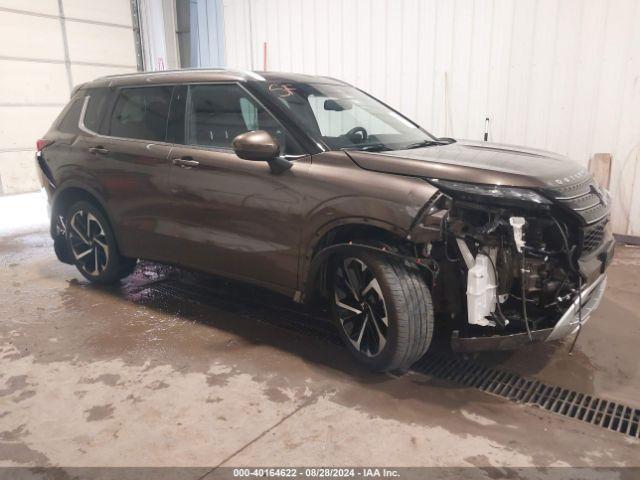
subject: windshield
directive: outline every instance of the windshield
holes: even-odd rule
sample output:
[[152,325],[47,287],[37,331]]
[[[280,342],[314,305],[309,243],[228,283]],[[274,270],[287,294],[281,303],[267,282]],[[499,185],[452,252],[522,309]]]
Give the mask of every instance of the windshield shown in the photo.
[[438,144],[437,140],[411,122],[373,98],[351,86],[319,83],[271,82],[260,86],[267,90],[268,94],[287,109],[295,119],[299,122],[315,137],[321,138],[326,145],[333,150],[351,148],[372,151],[394,150]]

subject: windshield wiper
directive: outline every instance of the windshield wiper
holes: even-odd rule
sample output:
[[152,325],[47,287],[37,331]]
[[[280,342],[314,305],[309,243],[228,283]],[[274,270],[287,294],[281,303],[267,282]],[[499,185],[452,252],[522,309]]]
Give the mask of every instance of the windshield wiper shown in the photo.
[[410,144],[403,148],[403,150],[434,146],[446,145],[452,142],[447,142],[432,140],[424,140],[422,141]]
[[372,152],[389,151],[393,149],[382,143],[376,143],[378,144],[373,144],[361,146],[356,146],[356,145],[348,147],[344,147],[343,150],[354,150]]

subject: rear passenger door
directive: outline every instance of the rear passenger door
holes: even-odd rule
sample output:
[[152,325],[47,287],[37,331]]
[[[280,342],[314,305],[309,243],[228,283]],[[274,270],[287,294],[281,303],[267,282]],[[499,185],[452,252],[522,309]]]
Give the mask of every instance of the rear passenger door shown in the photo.
[[[117,89],[112,93],[105,116],[93,124],[91,115],[85,115],[83,146],[101,192],[104,197],[118,237],[119,246],[124,255],[161,260],[167,259],[168,248],[163,233],[163,214],[166,210],[167,195],[168,161],[171,144],[165,142],[169,109],[173,90],[171,86],[146,86],[142,87],[125,87]],[[91,125],[86,124],[87,119]]]
[[[170,183],[173,200],[171,216],[171,229],[180,240],[181,248],[176,250],[180,263],[200,269],[221,273],[278,287],[285,292],[293,291],[296,286],[302,204],[304,199],[301,177],[309,169],[310,159],[274,117],[239,84],[194,84],[188,87],[185,122],[177,123],[185,130],[176,132],[176,145],[171,154],[172,161]],[[241,160],[230,147],[235,136],[252,130],[267,130],[278,140],[283,150],[293,161],[293,168],[281,174],[273,174],[267,162]]]

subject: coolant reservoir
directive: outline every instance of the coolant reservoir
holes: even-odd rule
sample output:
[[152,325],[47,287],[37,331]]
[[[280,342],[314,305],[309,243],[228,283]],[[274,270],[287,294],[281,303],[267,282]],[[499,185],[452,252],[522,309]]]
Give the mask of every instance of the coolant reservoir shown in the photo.
[[481,252],[476,256],[474,266],[468,270],[467,285],[468,323],[483,326],[492,326],[496,323],[486,318],[495,310],[496,304],[496,283],[495,274],[489,257]]

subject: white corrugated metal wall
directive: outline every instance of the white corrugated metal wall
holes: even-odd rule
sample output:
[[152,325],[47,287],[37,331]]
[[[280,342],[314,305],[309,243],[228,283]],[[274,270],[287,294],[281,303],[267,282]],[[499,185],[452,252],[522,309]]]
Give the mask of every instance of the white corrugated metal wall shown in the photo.
[[191,41],[192,57],[191,66],[200,66],[219,67],[224,66],[224,44],[223,5],[221,0],[191,0],[191,14],[192,24]]
[[268,44],[267,69],[334,76],[356,85],[389,103],[437,135],[482,139],[485,116],[491,119],[490,141],[527,145],[563,153],[586,165],[595,152],[610,152],[613,156],[614,227],[616,232],[640,236],[640,0],[224,0],[226,63],[229,68],[263,69],[263,41]]

